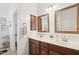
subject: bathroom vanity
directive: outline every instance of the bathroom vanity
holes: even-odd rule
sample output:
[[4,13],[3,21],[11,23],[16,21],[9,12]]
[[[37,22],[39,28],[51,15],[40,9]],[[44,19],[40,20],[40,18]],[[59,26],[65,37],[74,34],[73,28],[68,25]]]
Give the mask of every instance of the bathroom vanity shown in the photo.
[[[78,47],[79,43],[78,41],[74,41],[72,40],[68,42],[69,39],[64,37],[62,38],[55,39],[58,37],[56,36],[53,40],[47,37],[48,36],[43,37],[43,35],[39,34],[41,35],[38,35],[32,38],[33,35],[29,37],[29,54],[32,55],[79,55],[79,45]],[[74,34],[79,34],[79,10],[78,12],[79,8],[79,4],[76,4],[65,8],[59,9],[61,10],[56,10],[55,13],[55,33],[60,33],[58,34],[64,33],[68,34],[66,33]],[[42,15],[37,17],[37,23],[34,23],[37,25],[37,29],[36,29],[38,33],[46,33],[44,35],[50,32],[49,29],[49,24],[50,26],[49,19],[49,14],[44,14],[46,15]],[[33,24],[32,28],[34,26],[35,27]],[[40,36],[40,38],[37,37]],[[35,18],[32,19],[35,19],[36,20]],[[36,22],[35,20],[34,22]],[[56,40],[58,41],[55,41]]]
[[62,46],[52,43],[49,43],[42,41],[30,38],[29,39],[29,54],[32,55],[79,55],[79,50],[74,50],[76,49],[69,48]]

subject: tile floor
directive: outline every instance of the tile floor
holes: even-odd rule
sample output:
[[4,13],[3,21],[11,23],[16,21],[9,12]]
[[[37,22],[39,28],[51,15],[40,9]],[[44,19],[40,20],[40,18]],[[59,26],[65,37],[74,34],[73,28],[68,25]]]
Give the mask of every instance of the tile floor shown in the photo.
[[13,51],[12,51],[9,49],[8,51],[0,55],[17,55],[17,52]]

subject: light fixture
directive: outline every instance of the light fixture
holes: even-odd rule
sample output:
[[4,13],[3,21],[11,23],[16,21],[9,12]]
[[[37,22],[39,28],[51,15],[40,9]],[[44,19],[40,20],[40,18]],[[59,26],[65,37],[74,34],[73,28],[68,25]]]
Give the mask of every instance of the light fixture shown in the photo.
[[54,5],[50,5],[45,11],[47,12],[53,9],[54,11],[56,8],[57,7],[53,4]]
[[51,8],[53,7],[48,7],[45,11],[47,12],[53,9]]
[[53,7],[54,11],[56,7],[54,4]]

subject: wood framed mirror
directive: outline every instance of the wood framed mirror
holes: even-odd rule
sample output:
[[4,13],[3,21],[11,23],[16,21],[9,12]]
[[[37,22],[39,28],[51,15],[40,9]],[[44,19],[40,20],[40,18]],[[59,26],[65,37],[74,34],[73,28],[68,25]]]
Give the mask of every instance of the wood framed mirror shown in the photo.
[[37,17],[36,16],[31,14],[30,17],[30,30],[36,30],[36,19]]
[[56,11],[55,12],[55,32],[58,33],[79,33],[79,10],[78,12],[79,8],[79,4],[77,4],[70,6]]
[[38,18],[38,32],[49,32],[49,14],[45,14],[40,16]]

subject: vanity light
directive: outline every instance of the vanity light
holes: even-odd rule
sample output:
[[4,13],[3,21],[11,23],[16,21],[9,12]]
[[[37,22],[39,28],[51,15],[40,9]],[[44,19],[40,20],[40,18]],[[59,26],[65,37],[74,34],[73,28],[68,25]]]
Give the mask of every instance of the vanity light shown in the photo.
[[53,7],[48,7],[45,11],[47,12],[53,9],[51,8]]
[[54,11],[56,7],[54,4],[53,7]]
[[47,12],[53,9],[55,10],[56,6],[54,5],[52,5],[48,7],[45,11]]

